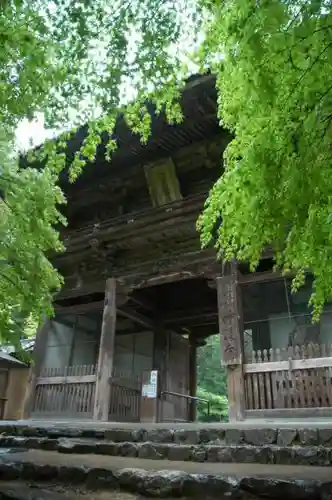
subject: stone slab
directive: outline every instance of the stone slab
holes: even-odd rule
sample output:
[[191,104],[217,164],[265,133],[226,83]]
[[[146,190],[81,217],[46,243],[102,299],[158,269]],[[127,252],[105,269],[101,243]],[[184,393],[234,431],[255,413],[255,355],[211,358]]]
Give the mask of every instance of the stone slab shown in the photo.
[[256,445],[246,444],[229,445],[220,441],[213,441],[202,444],[179,444],[172,442],[160,442],[156,441],[140,442],[115,442],[104,439],[100,440],[89,438],[56,438],[11,436],[0,436],[0,450],[13,449],[53,451],[68,455],[100,455],[157,460],[205,462],[269,464],[290,465],[332,466],[332,447],[319,445],[303,446],[298,444],[289,446],[279,446],[275,444]]
[[[266,498],[285,500],[325,500],[331,488],[330,472],[324,468],[253,466],[234,464],[228,467],[220,464],[201,464],[170,462],[163,464],[163,468],[157,468],[155,461],[134,459],[117,457],[117,458],[75,455],[60,455],[54,452],[36,452],[9,454],[0,461],[0,489],[1,481],[20,480],[20,479],[38,483],[79,484],[91,489],[115,490],[120,488],[126,491],[157,498],[177,498],[182,496],[188,498],[227,498],[231,500],[256,500]],[[43,497],[31,497],[31,500],[44,500]],[[58,500],[58,498],[45,497],[45,500]],[[12,500],[22,500],[19,498],[12,497]],[[321,498],[321,491],[325,496]]]
[[[331,477],[331,469],[326,467],[308,466],[290,466],[259,464],[219,463],[212,463],[182,462],[165,460],[162,462],[156,460],[125,457],[116,457],[100,455],[96,455],[72,454],[66,455],[55,452],[37,450],[23,451],[18,452],[16,449],[15,453],[8,451],[0,455],[0,461],[1,467],[15,463],[29,463],[32,467],[36,465],[44,465],[44,477],[47,477],[47,466],[57,466],[62,474],[70,472],[70,467],[77,471],[77,464],[81,465],[80,472],[85,475],[85,470],[91,468],[102,468],[121,469],[125,467],[146,469],[147,470],[157,471],[161,469],[166,470],[180,470],[190,473],[220,474],[241,476],[251,476],[249,475],[264,477],[305,479],[326,480]],[[73,476],[69,477],[73,480]]]

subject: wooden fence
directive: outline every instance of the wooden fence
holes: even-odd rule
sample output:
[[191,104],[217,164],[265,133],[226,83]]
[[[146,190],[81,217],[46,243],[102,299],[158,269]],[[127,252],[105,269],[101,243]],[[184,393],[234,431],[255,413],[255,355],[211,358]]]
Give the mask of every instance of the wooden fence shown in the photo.
[[36,393],[32,417],[92,418],[93,413],[93,409],[96,378],[96,369],[95,365],[79,365],[66,367],[62,369],[56,368],[49,368],[42,371],[42,376],[37,379],[36,388]]
[[[79,365],[62,368],[48,368],[42,371],[41,376],[37,379],[35,400],[32,418],[92,418],[96,383],[96,365]],[[141,384],[141,377],[119,370],[114,370],[110,380],[110,397],[109,420],[120,422],[139,422],[140,418]]]
[[332,407],[332,385],[331,381],[332,371],[332,346],[311,344],[302,346],[296,346],[285,349],[274,349],[252,352],[252,362],[244,365],[245,386],[247,410],[259,410],[303,408],[323,408]]
[[110,382],[110,398],[109,421],[118,422],[140,422],[141,385],[142,383],[141,376],[136,375],[131,372],[123,371],[118,369],[114,369]]

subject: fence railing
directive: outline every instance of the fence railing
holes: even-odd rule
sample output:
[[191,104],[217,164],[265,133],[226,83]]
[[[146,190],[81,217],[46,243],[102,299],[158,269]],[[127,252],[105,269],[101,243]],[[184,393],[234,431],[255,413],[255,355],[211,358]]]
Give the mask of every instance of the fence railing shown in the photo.
[[248,410],[266,409],[332,407],[332,366],[331,347],[323,344],[310,344],[301,346],[294,346],[284,349],[272,349],[252,352],[252,362],[244,365],[245,386],[247,406]]
[[[206,405],[207,413],[208,418],[210,414],[210,401],[196,396],[192,396],[171,391],[163,390],[161,393],[161,402],[163,403],[164,401],[169,402],[173,405],[173,419],[176,421],[189,421],[190,410],[190,406],[198,403]],[[161,420],[167,420],[167,414],[161,416]],[[182,403],[185,402],[185,404]]]
[[48,377],[69,377],[73,376],[78,377],[76,376],[95,375],[96,373],[96,364],[90,364],[88,365],[77,365],[69,366],[54,368],[43,368],[40,375],[41,378]]
[[[96,379],[96,365],[75,365],[59,368],[46,368],[42,370],[41,375],[37,380],[33,416],[42,417],[92,418],[93,413]],[[110,381],[110,398],[109,421],[119,421],[138,422],[140,418],[141,377],[126,371],[114,369]]]
[[250,359],[248,359],[248,363],[263,363],[271,361],[279,361],[288,360],[289,358],[296,359],[310,359],[324,357],[332,357],[332,345],[324,344],[307,344],[305,345],[300,345],[290,346],[286,348],[281,348],[258,350],[253,350]]
[[93,411],[96,377],[96,373],[95,365],[78,365],[59,368],[47,368],[42,371],[42,375],[37,379],[36,386],[36,392],[33,412],[33,416],[44,416],[78,418],[88,418],[92,417]]
[[126,383],[121,383],[121,380],[111,380],[110,385],[110,397],[109,420],[116,422],[140,422],[140,410],[141,392],[139,388],[129,387],[124,384]]

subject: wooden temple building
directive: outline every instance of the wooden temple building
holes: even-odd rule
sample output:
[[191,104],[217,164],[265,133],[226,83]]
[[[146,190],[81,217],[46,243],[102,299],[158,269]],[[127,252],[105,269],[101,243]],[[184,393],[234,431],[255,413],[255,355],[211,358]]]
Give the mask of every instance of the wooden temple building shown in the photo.
[[[312,326],[307,308],[308,287],[292,297],[289,281],[273,272],[273,259],[267,254],[253,274],[245,263],[224,265],[217,261],[214,248],[201,250],[196,222],[211,187],[222,172],[222,154],[231,136],[218,125],[215,80],[211,74],[189,79],[182,96],[184,120],[180,125],[169,126],[162,116],[152,118],[152,136],[145,147],[120,118],[116,130],[117,149],[111,163],[107,163],[101,146],[94,165],[89,165],[74,185],[62,180],[68,201],[66,212],[68,227],[61,232],[67,251],[54,257],[53,262],[65,278],[65,285],[55,300],[55,317],[45,323],[37,334],[25,405],[25,418],[83,418],[107,421],[195,421],[196,385],[196,352],[208,336],[220,332],[222,360],[228,367],[229,420],[272,415],[306,415],[312,412],[329,413],[332,403],[331,369],[332,365],[332,308],[326,307],[320,324]],[[84,129],[68,145],[70,152],[78,149],[84,137]],[[157,379],[158,387],[154,394],[151,388]],[[151,385],[144,383],[152,373]]]

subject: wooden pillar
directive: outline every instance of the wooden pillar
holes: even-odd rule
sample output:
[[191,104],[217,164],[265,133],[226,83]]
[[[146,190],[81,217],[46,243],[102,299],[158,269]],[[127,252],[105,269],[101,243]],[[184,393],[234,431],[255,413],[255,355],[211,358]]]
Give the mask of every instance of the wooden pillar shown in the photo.
[[236,263],[232,263],[226,266],[224,276],[217,278],[218,310],[222,360],[227,365],[228,381],[229,421],[244,420],[245,400],[244,380],[243,367],[243,326],[241,306],[240,287],[238,283],[237,270]]
[[37,380],[40,375],[43,363],[46,350],[49,331],[51,327],[51,320],[46,319],[42,325],[38,329],[36,336],[31,365],[30,367],[28,381],[24,400],[23,419],[29,419],[33,410],[35,400],[36,392]]
[[[189,351],[189,395],[195,397],[196,397],[197,387],[197,344],[194,338],[190,338]],[[194,422],[196,421],[197,406],[196,401],[192,400],[189,407],[189,421]]]
[[110,379],[113,369],[114,345],[116,329],[116,280],[112,278],[106,281],[105,298],[100,343],[97,368],[97,374],[95,392],[95,398],[93,416],[94,420],[104,421],[108,420],[110,401]]
[[158,370],[160,378],[160,385],[161,389],[166,387],[167,365],[167,349],[168,345],[167,338],[168,334],[161,325],[157,325],[154,331],[153,359],[153,369]]
[[158,421],[163,421],[164,409],[164,399],[162,395],[162,391],[167,389],[168,363],[168,333],[158,321],[155,321],[154,337],[153,354],[153,370],[158,370],[158,394],[157,409]]

